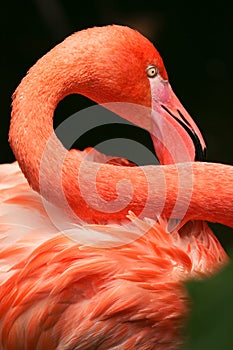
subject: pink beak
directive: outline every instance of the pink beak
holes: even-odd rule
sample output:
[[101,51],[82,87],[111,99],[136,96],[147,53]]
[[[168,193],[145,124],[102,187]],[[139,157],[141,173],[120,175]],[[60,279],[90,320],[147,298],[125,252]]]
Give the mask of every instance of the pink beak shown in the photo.
[[206,145],[201,133],[191,117],[182,105],[174,93],[168,81],[163,80],[159,75],[150,79],[152,102],[152,126],[150,131],[156,153],[161,164],[168,164],[195,161],[202,161],[206,159]]

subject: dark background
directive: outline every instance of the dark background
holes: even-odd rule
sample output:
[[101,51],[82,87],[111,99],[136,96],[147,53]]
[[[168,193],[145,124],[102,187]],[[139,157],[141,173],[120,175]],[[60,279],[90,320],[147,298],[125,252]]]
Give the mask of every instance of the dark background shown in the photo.
[[[140,1],[118,0],[112,1],[102,0],[98,1],[30,0],[17,2],[2,2],[1,7],[1,54],[0,121],[0,162],[9,162],[14,159],[7,142],[10,114],[11,95],[28,69],[44,54],[52,47],[74,31],[93,26],[115,23],[128,25],[137,29],[153,41],[163,58],[168,72],[171,84],[176,93],[199,126],[206,140],[208,147],[208,160],[222,163],[233,164],[232,145],[232,128],[233,124],[232,111],[232,20],[231,1],[197,1],[193,2],[185,1]],[[86,99],[70,97],[60,104],[56,113],[55,120],[57,124],[66,117],[89,104]],[[231,230],[216,225],[215,232],[223,232],[222,241],[225,246],[229,245],[233,235]]]

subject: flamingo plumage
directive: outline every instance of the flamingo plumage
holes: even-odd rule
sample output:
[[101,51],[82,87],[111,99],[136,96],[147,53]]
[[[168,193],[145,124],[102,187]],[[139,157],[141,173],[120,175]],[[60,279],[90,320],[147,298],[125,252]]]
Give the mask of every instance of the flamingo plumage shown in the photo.
[[[108,26],[85,30],[74,34],[49,52],[32,67],[17,89],[14,95],[10,133],[10,143],[18,162],[0,166],[1,230],[0,343],[2,349],[174,349],[181,343],[184,321],[187,316],[188,306],[184,280],[208,275],[220,268],[227,260],[227,256],[220,244],[204,220],[218,222],[233,227],[232,185],[233,171],[231,166],[194,161],[204,159],[205,143],[197,127],[171,90],[162,60],[153,45],[137,32],[127,27]],[[124,160],[101,164],[105,157],[92,150],[92,160],[83,152],[65,150],[54,134],[52,120],[55,108],[59,101],[70,93],[80,93],[99,103],[108,104],[110,109],[117,109],[115,102],[145,107],[141,125],[146,128],[147,109],[151,109],[171,123],[184,143],[190,161],[175,164],[168,147],[164,147],[149,127],[161,166],[127,167]],[[61,221],[70,218],[69,234],[56,227],[50,216],[51,211]],[[114,202],[117,196],[124,205],[118,210],[105,210],[106,203]],[[179,225],[168,234],[167,229],[170,217],[181,218]],[[97,191],[90,194],[90,185],[92,173],[96,174]],[[183,194],[190,190],[190,173],[192,178],[192,191],[177,204],[181,185]],[[130,179],[131,193],[125,184],[116,192],[117,185],[123,179]],[[166,191],[162,211],[158,203],[165,183]],[[121,109],[119,113],[126,117],[126,111]],[[98,201],[96,194],[105,201]],[[183,214],[184,201],[187,208]]]

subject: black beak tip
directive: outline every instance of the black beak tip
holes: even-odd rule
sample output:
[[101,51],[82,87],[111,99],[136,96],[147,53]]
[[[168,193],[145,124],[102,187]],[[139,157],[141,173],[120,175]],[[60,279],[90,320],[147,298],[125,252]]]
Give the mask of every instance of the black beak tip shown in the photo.
[[[199,139],[198,142],[193,143],[195,144],[195,161],[206,161],[207,159],[207,148],[202,148]],[[197,136],[196,137],[197,139]]]

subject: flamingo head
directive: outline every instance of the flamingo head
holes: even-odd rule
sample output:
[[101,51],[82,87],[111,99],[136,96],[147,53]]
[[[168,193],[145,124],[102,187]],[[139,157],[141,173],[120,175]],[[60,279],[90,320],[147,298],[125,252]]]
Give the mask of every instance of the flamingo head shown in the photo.
[[[168,81],[168,76],[161,57],[151,42],[135,30],[123,26],[114,25],[105,27],[96,27],[79,32],[66,39],[60,48],[72,50],[74,57],[76,51],[78,62],[73,61],[73,77],[75,77],[75,67],[82,67],[78,73],[83,78],[77,77],[80,83],[74,92],[80,93],[99,103],[122,102],[149,108],[150,112],[143,113],[142,109],[137,112],[130,113],[129,109],[124,107],[125,111],[120,110],[119,106],[110,108],[132,121],[150,132],[156,153],[161,164],[166,164],[189,161],[201,161],[205,159],[206,146],[201,133],[191,117],[182,105],[174,93]],[[177,138],[183,141],[178,143]]]

